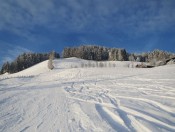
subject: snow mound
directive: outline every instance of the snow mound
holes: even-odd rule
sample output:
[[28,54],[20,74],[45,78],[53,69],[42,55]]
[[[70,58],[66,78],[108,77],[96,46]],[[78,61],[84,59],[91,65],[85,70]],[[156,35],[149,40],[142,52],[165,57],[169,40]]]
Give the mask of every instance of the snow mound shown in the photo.
[[26,69],[17,73],[11,74],[6,73],[0,76],[0,79],[6,78],[21,77],[33,76],[41,74],[49,71],[48,66],[48,60],[44,61],[40,63]]

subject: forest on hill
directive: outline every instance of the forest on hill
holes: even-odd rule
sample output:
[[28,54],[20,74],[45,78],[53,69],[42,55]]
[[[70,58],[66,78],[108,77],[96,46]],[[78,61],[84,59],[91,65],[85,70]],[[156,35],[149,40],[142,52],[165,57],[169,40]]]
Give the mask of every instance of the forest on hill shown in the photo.
[[62,53],[63,58],[75,57],[88,60],[105,61],[105,60],[114,61],[130,61],[147,62],[151,62],[151,63],[159,61],[163,61],[170,58],[174,57],[175,55],[174,53],[166,52],[167,51],[158,50],[158,49],[151,52],[147,52],[139,54],[133,53],[128,53],[125,49],[117,48],[109,48],[101,46],[94,46],[89,45],[89,46],[70,47],[68,47],[63,50],[63,55]]
[[1,69],[0,73],[3,74],[7,72],[10,73],[15,73],[21,71],[30,67],[36,64],[49,59],[50,56],[54,56],[54,58],[60,58],[60,55],[59,54],[55,52],[50,52],[52,53],[24,53],[20,55],[12,62],[8,62],[4,63]]
[[[75,57],[87,60],[104,61],[131,61],[144,62],[148,62],[152,65],[154,66],[163,65],[166,61],[168,59],[175,57],[175,54],[173,53],[168,52],[160,50],[155,50],[151,52],[147,52],[139,54],[133,53],[128,53],[125,49],[117,48],[109,48],[101,46],[91,45],[81,45],[83,46],[75,47],[67,47],[63,49],[62,56],[64,58]],[[3,74],[7,72],[10,73],[15,73],[21,71],[38,63],[49,59],[50,56],[54,56],[54,58],[60,58],[60,54],[56,52],[52,51],[54,52],[46,53],[22,53],[24,54],[18,56],[13,62],[8,62],[4,63],[1,69],[0,74]]]

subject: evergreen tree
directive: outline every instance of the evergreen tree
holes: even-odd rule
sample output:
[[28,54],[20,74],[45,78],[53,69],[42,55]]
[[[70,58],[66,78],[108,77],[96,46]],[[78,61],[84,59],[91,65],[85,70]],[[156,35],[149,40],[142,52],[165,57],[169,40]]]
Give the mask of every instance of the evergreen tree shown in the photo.
[[10,66],[9,62],[5,62],[7,63],[4,63],[1,70],[1,74],[3,74],[9,71]]
[[52,64],[52,61],[54,58],[58,58],[60,57],[58,53],[54,52],[50,52],[52,53],[47,54],[49,53],[43,53],[45,54],[39,53],[24,53],[18,56],[14,61],[10,63],[8,62],[4,63],[0,72],[0,74],[3,74],[7,72],[10,73],[15,73],[25,69],[34,65],[38,63],[49,59],[49,58],[53,58],[51,61]]

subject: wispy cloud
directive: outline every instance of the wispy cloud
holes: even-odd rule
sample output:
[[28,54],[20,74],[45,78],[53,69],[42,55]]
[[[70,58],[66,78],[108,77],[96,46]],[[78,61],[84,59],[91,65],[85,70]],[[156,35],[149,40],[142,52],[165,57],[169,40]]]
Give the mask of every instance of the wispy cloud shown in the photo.
[[15,49],[9,49],[7,50],[7,54],[13,57],[15,57],[22,53],[27,52],[32,52],[30,50],[19,46],[15,47],[13,48]]
[[[123,47],[129,45],[131,40],[137,40],[137,38],[141,41],[142,36],[152,36],[149,34],[160,32],[165,32],[170,29],[175,31],[175,0],[109,0],[111,1],[103,0],[36,0],[17,0],[13,1],[5,0],[1,0],[0,9],[0,32],[6,31],[16,35],[19,38],[11,41],[16,41],[22,39],[19,43],[24,46],[23,43],[30,44],[34,47],[34,45],[44,45],[54,43],[62,45],[66,43],[77,43],[81,42],[86,43],[90,42],[105,43],[109,43],[111,42]],[[157,38],[148,40],[147,46],[145,41],[145,49],[148,50],[154,47],[155,43],[159,43],[161,41],[154,41],[160,36],[156,36]],[[5,60],[10,60],[7,56]]]
[[33,52],[30,50],[19,46],[15,46],[15,47],[12,45],[9,44],[5,47],[9,47],[7,48],[2,49],[5,51],[0,55],[2,55],[0,64],[1,64],[8,61],[10,62],[14,60],[17,56],[25,52]]
[[113,28],[117,30],[121,30],[124,32],[146,32],[158,30],[173,26],[175,22],[175,7],[174,9],[175,4],[174,0],[158,0],[147,1],[133,0],[129,1],[123,0],[113,0],[109,1],[103,0],[89,1],[85,1],[73,0],[75,1],[67,0],[62,0],[58,1],[52,0],[39,0],[35,1],[33,0],[23,1],[25,0],[8,1],[4,0],[0,5],[0,19],[1,17],[0,25],[0,29],[10,30],[17,33],[21,33],[21,35],[27,34],[26,36],[32,35],[30,33],[37,25],[42,26],[49,28],[55,28],[62,32],[66,30],[80,31],[89,29],[94,32],[100,30],[109,30]]

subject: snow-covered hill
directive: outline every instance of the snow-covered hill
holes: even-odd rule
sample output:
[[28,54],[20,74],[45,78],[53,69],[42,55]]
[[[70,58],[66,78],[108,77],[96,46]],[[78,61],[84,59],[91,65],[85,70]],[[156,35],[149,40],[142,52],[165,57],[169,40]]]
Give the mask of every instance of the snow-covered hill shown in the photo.
[[[55,69],[50,71],[47,67],[47,61],[43,62],[21,72],[9,75],[7,74],[0,76],[0,131],[5,132],[22,132],[27,131],[52,132],[59,131],[63,132],[92,131],[98,132],[119,131],[137,131],[141,132],[158,131],[175,131],[175,65],[168,65],[151,69],[139,68],[127,68],[132,62],[103,62],[103,67],[96,67],[96,61],[88,61],[75,58],[54,60]],[[86,67],[91,66],[90,69]]]

